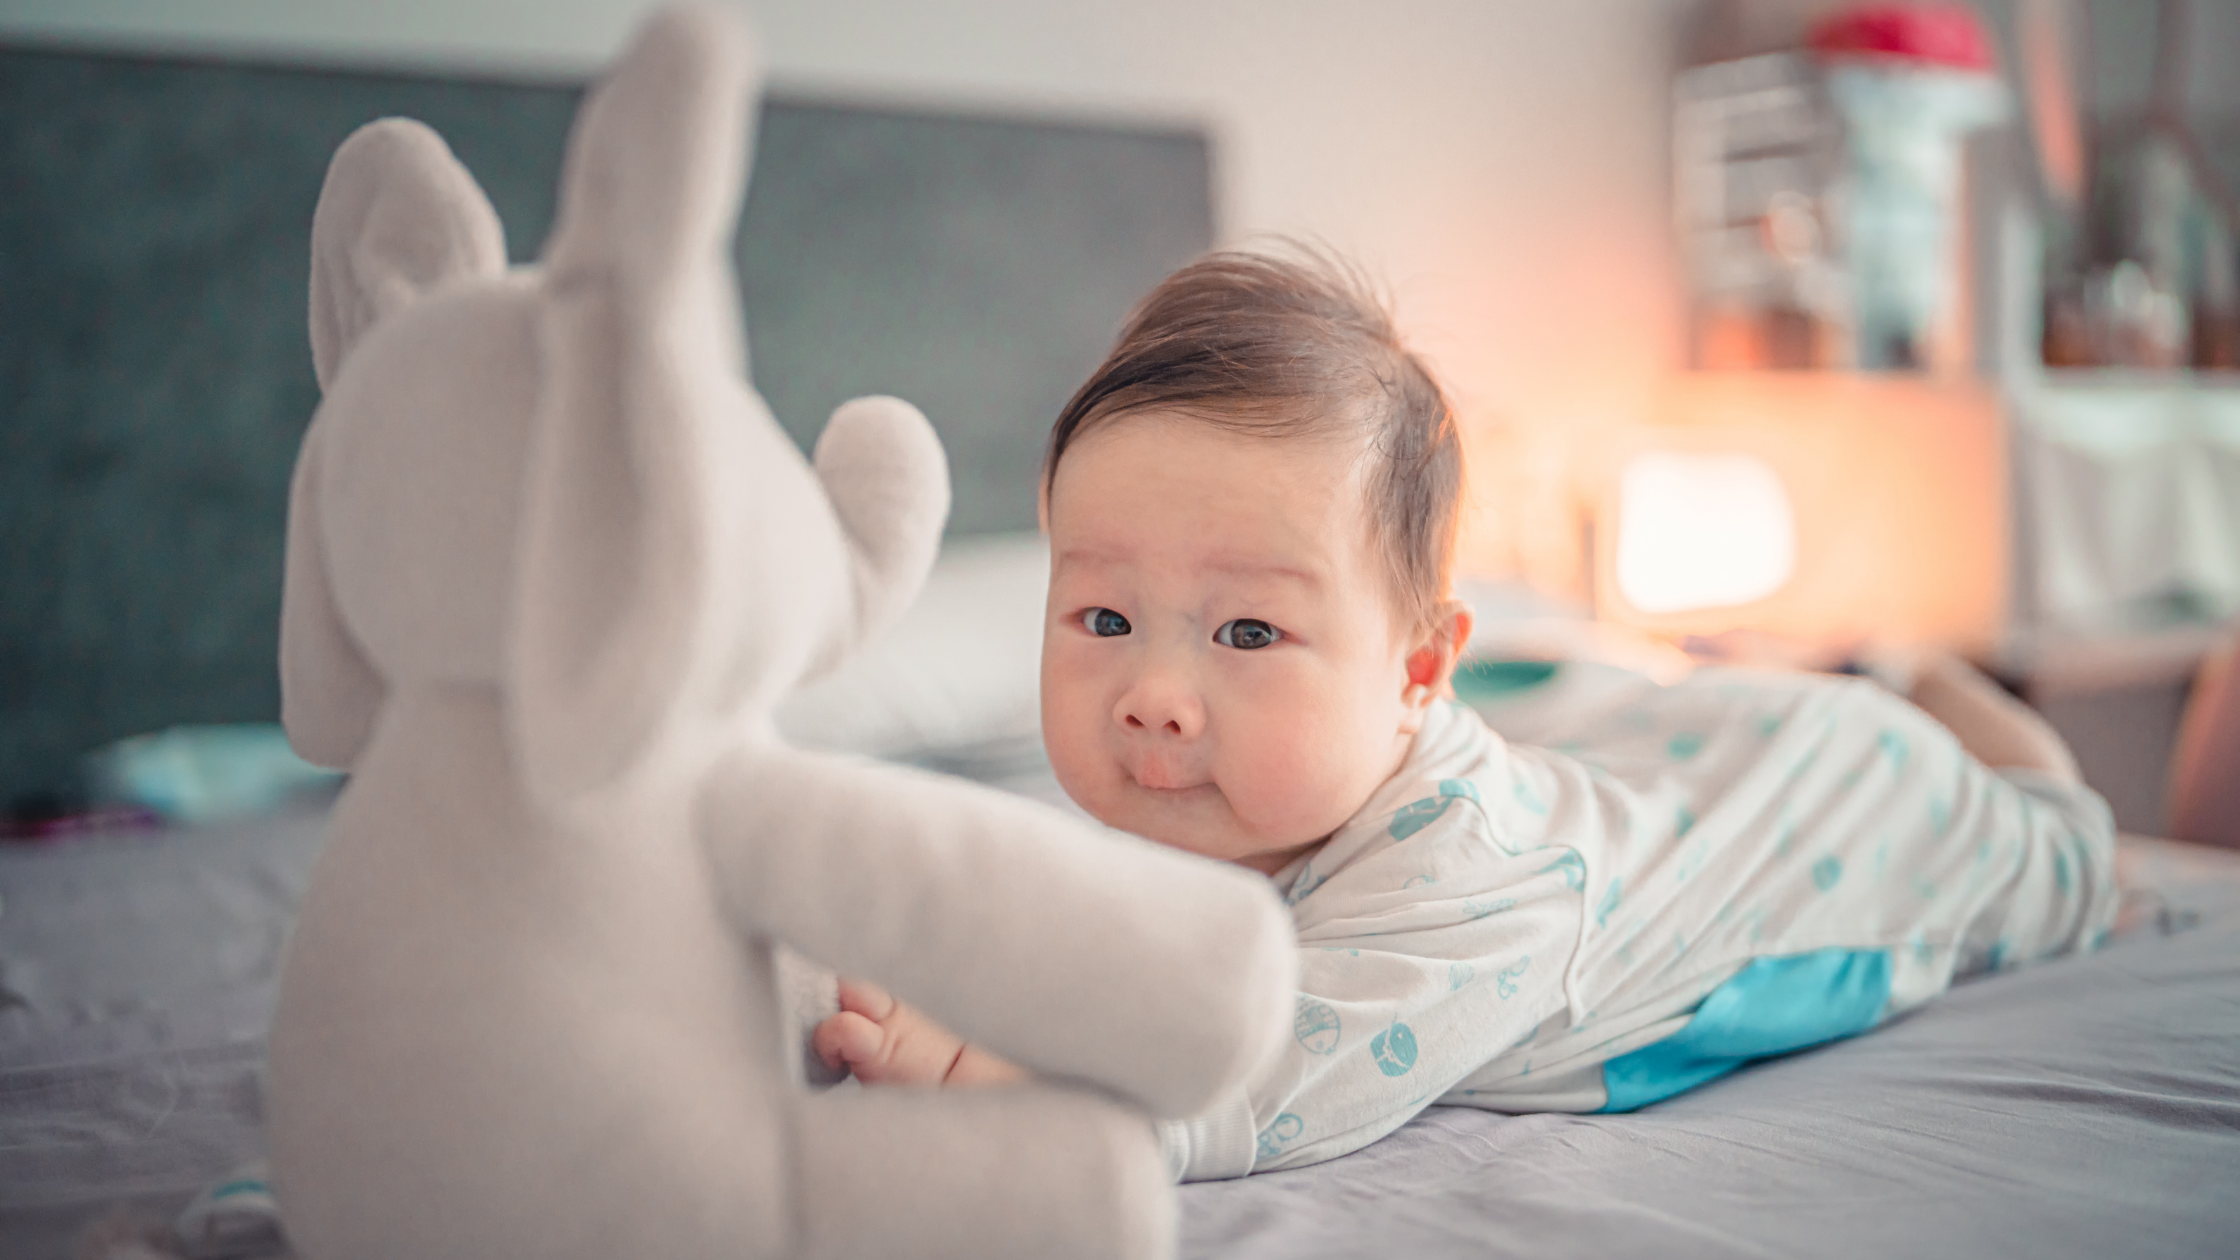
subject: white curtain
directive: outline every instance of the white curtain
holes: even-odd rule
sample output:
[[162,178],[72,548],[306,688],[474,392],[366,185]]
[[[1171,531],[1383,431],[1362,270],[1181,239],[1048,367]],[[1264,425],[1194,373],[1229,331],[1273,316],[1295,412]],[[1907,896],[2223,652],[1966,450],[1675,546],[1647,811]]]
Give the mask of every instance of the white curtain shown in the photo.
[[2240,385],[2207,385],[2185,377],[2157,379],[2143,376],[2086,381],[2049,380],[2024,388],[2015,398],[2014,457],[2020,528],[2021,589],[2041,622],[2084,627],[2107,624],[2148,602],[2183,597],[2217,618],[2240,614]]

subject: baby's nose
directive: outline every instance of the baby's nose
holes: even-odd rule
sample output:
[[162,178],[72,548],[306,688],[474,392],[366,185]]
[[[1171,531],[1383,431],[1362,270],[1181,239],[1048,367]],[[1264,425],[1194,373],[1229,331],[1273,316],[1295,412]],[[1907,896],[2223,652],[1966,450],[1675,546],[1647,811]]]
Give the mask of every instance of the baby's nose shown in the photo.
[[1205,727],[1204,709],[1194,690],[1171,676],[1153,675],[1142,678],[1123,695],[1115,711],[1115,719],[1131,732],[1151,731],[1186,739],[1195,739]]

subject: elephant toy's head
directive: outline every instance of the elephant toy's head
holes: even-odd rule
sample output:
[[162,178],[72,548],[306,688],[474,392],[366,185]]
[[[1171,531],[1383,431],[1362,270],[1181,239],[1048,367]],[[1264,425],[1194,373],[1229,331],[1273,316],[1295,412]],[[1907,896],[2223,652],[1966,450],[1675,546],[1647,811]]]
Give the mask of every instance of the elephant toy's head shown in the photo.
[[584,104],[568,146],[556,225],[537,265],[508,269],[500,223],[478,186],[434,132],[412,120],[384,119],[356,132],[335,156],[314,218],[311,335],[324,400],[306,436],[293,487],[282,639],[284,718],[293,742],[310,761],[347,769],[363,750],[389,696],[401,688],[451,683],[499,690],[518,767],[532,797],[561,802],[626,780],[636,769],[752,732],[799,681],[827,670],[913,599],[934,557],[949,499],[939,441],[913,407],[892,398],[861,398],[838,409],[807,463],[748,383],[729,251],[749,159],[753,56],[738,25],[702,10],[664,11]]

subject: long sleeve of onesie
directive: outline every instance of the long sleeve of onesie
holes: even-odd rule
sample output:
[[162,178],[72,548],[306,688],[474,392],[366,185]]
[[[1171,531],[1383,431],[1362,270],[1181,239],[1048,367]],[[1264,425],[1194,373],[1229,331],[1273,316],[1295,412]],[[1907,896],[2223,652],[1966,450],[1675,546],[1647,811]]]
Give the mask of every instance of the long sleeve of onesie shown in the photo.
[[[1213,1179],[1318,1162],[1361,1148],[1390,1132],[1565,1006],[1563,976],[1579,940],[1583,915],[1581,858],[1572,850],[1505,841],[1504,809],[1537,802],[1535,790],[1502,760],[1462,768],[1449,755],[1443,768],[1478,772],[1440,780],[1397,775],[1360,814],[1305,861],[1279,875],[1298,928],[1301,974],[1292,1038],[1256,1082],[1190,1121],[1161,1125],[1171,1169],[1180,1180]],[[1508,800],[1486,801],[1487,789],[1506,784]],[[1432,741],[1450,729],[1426,731]]]

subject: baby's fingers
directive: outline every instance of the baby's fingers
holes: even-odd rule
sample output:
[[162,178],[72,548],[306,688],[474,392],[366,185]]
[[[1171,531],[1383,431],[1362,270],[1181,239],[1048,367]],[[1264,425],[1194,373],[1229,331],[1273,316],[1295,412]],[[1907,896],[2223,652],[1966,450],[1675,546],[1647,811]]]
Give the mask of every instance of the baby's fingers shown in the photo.
[[869,982],[841,978],[838,982],[838,1002],[842,1011],[856,1013],[878,1022],[884,1022],[894,1014],[899,1003],[880,986]]
[[888,1038],[885,1030],[877,1023],[855,1011],[844,1011],[819,1023],[811,1036],[812,1049],[827,1068],[836,1069],[844,1066],[857,1074],[885,1059]]

